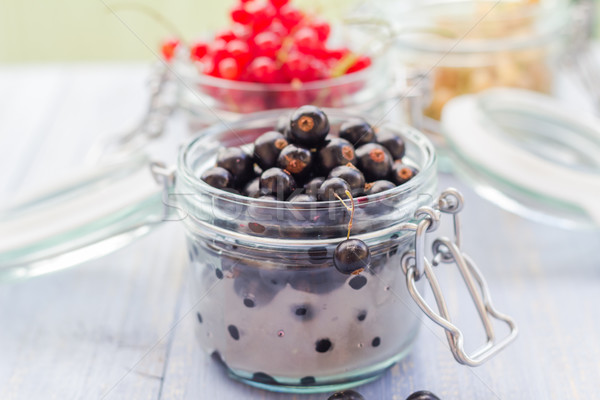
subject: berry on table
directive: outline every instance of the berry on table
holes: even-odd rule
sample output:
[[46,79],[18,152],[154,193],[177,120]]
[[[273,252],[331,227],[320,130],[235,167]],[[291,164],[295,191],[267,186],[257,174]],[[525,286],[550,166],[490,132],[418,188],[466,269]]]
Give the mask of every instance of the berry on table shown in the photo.
[[323,142],[330,129],[329,121],[325,113],[317,107],[308,105],[299,108],[292,114],[290,125],[290,132],[292,137],[300,144],[308,146],[316,146]]
[[440,400],[436,395],[428,391],[427,391],[421,390],[423,391],[418,391],[413,393],[405,399],[408,400]]
[[337,392],[332,395],[327,399],[329,400],[365,400],[363,396],[359,393],[353,390],[345,390],[343,391]]
[[393,161],[389,152],[381,145],[373,143],[369,143],[356,149],[356,156],[358,161],[358,165],[367,179],[370,181],[378,180],[387,178],[391,170]]

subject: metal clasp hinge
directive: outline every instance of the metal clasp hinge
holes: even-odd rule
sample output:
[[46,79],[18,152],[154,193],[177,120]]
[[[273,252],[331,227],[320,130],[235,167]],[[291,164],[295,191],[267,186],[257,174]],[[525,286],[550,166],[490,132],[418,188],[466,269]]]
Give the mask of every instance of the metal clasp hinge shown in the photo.
[[[420,220],[416,226],[415,243],[415,250],[407,252],[402,256],[402,268],[406,275],[406,280],[409,293],[420,308],[432,321],[444,328],[451,351],[455,358],[459,363],[471,366],[476,366],[480,365],[496,354],[516,338],[518,329],[514,321],[508,316],[497,311],[493,306],[488,287],[481,273],[472,260],[460,250],[460,228],[459,213],[462,209],[464,203],[462,195],[456,189],[448,189],[439,196],[437,208],[421,207],[415,214],[415,219]],[[464,347],[464,336],[461,330],[452,323],[444,296],[432,267],[443,263],[452,263],[456,264],[467,286],[485,330],[487,338],[487,342],[472,354],[467,354]],[[439,225],[442,213],[452,214],[454,222],[454,241],[444,237],[435,239],[432,246],[433,258],[430,263],[425,254],[425,234],[436,230]],[[434,295],[437,306],[438,312],[434,311],[421,295],[416,286],[416,282],[425,275]],[[493,325],[493,318],[506,323],[510,332],[505,338],[497,341]]]

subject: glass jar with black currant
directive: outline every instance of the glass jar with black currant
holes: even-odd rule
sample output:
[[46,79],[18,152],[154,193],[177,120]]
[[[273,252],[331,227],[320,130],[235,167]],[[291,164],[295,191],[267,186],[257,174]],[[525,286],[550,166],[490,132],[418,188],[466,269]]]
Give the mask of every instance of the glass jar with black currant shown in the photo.
[[[437,228],[440,213],[460,212],[460,194],[437,198],[436,152],[430,141],[413,127],[378,123],[337,110],[304,106],[297,109],[250,114],[234,124],[212,126],[182,150],[178,162],[176,180],[169,197],[172,210],[178,211],[187,233],[190,262],[194,277],[197,321],[197,337],[203,350],[219,359],[233,378],[268,390],[303,393],[339,390],[371,381],[408,354],[428,306],[420,296],[426,281],[432,282],[431,267],[423,252],[424,234]],[[455,242],[437,245],[437,262],[449,262]],[[490,354],[477,354],[470,358],[453,347],[459,361],[475,366]],[[443,309],[439,318],[449,320]],[[475,275],[475,281],[482,282],[481,275]],[[469,261],[467,275],[472,274]],[[488,348],[498,349],[494,342]]]

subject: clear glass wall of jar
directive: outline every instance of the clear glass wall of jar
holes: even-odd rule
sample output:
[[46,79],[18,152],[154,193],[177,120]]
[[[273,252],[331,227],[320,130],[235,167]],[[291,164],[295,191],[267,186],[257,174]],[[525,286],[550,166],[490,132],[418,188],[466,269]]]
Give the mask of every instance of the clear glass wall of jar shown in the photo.
[[[417,208],[433,203],[437,184],[436,157],[431,143],[415,129],[396,125],[380,127],[402,135],[407,143],[407,154],[403,160],[417,168],[419,173],[407,183],[387,192],[355,199],[357,205],[352,234],[368,243],[372,256],[371,267],[358,275],[343,275],[333,267],[333,252],[338,243],[345,239],[348,227],[349,213],[341,202],[326,202],[298,204],[249,198],[215,189],[198,179],[201,172],[214,164],[216,151],[221,146],[239,146],[253,142],[256,137],[276,124],[282,111],[272,111],[247,117],[228,127],[222,125],[209,129],[182,152],[179,161],[176,187],[170,197],[179,209],[188,237],[189,255],[196,284],[196,296],[206,296],[197,306],[197,337],[204,350],[220,357],[233,377],[250,384],[271,390],[293,392],[322,392],[356,385],[374,379],[408,353],[420,325],[420,312],[409,295],[401,265],[401,256],[414,245],[414,232],[401,230],[402,224],[411,221]],[[334,130],[347,116],[340,111],[326,110]]]
[[[400,31],[395,41],[398,54],[401,60],[431,76],[431,94],[424,112],[426,116],[438,120],[443,106],[450,99],[459,95],[478,92],[493,87],[502,86],[522,88],[547,93],[552,91],[558,56],[563,46],[563,36],[569,16],[568,4],[562,0],[482,1],[439,1],[418,3],[408,10],[404,7],[392,13]],[[394,9],[390,2],[387,7]]]

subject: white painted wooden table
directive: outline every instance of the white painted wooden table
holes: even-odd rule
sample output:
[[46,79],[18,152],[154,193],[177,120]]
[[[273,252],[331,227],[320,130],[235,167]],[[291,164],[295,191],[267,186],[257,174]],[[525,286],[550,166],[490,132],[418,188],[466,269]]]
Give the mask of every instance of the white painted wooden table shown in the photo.
[[[166,223],[146,237],[113,254],[69,270],[30,280],[0,285],[0,400],[70,399],[327,399],[327,395],[296,396],[264,392],[232,381],[196,345],[192,328],[197,321],[192,308],[202,294],[188,292],[189,275],[182,232],[177,223]],[[411,355],[377,381],[357,389],[369,400],[401,400],[417,389],[429,389],[444,399],[600,399],[600,234],[565,231],[522,220],[481,199],[454,178],[444,176],[440,185],[456,185],[466,196],[464,247],[483,269],[498,307],[516,318],[521,331],[518,341],[484,366],[474,369],[457,365],[447,349],[442,331],[426,320]],[[39,67],[0,67],[0,193],[4,198],[51,181],[80,165],[88,149],[99,135],[125,128],[135,122],[145,108],[145,85],[149,68],[142,65],[59,65]],[[441,269],[441,279],[454,305],[465,301],[466,292],[459,290],[459,277],[450,269]],[[450,309],[462,320],[474,316],[470,308],[453,305]],[[467,337],[474,340],[483,339],[477,335]]]

